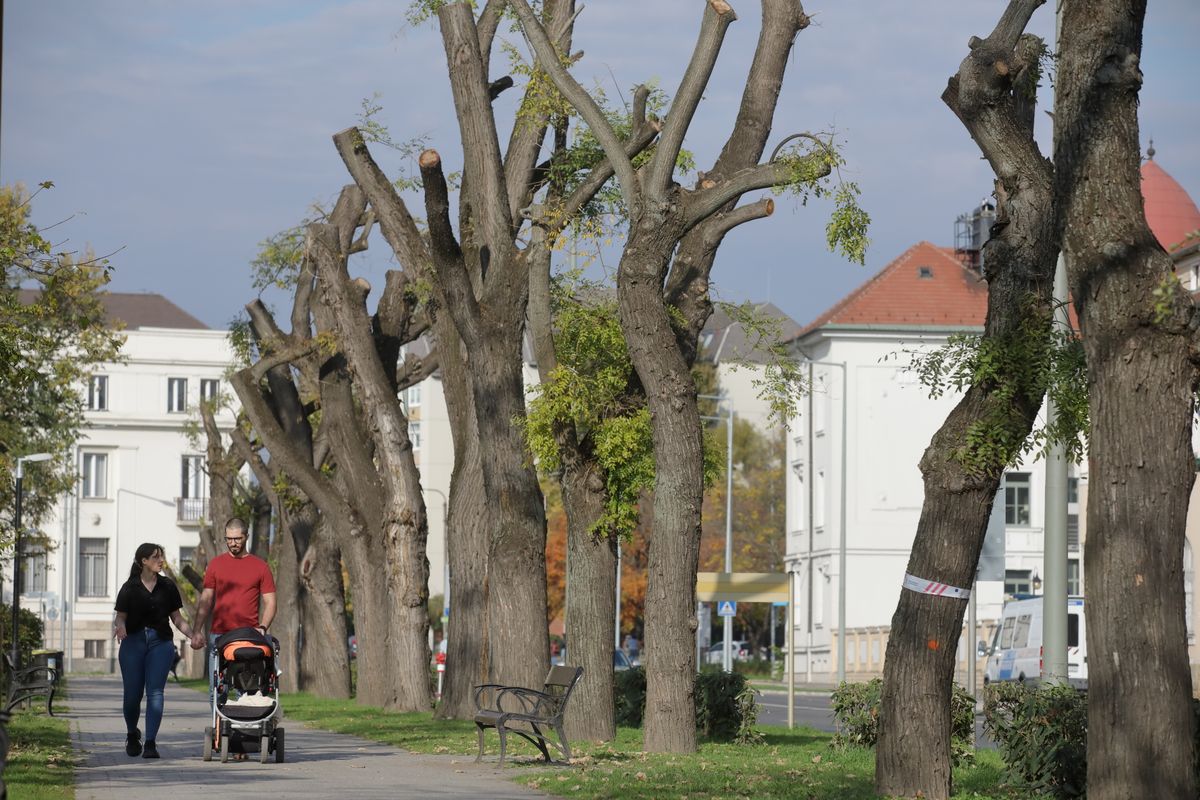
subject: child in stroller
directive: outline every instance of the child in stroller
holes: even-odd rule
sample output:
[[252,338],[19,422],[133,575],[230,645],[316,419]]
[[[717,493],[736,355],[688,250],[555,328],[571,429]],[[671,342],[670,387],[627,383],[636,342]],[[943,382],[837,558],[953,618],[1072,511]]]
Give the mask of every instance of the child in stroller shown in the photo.
[[277,763],[284,761],[284,730],[278,726],[280,714],[277,676],[278,641],[252,628],[240,628],[219,636],[214,646],[213,669],[212,723],[205,732],[204,760],[211,761],[214,749],[219,751],[222,763],[228,761],[231,753],[237,755],[257,750],[263,764],[273,752]]

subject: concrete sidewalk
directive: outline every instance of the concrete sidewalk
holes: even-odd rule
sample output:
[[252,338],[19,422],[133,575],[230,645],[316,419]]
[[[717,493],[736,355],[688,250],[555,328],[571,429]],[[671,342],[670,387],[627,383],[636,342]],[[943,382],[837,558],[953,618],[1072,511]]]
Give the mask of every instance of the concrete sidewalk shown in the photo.
[[[121,684],[118,676],[70,676],[68,704],[73,746],[82,759],[76,773],[77,800],[179,800],[207,795],[225,800],[262,800],[269,795],[285,798],[506,798],[522,800],[547,796],[505,779],[518,771],[510,767],[500,770],[494,761],[475,764],[471,756],[438,756],[414,754],[347,735],[318,731],[288,719],[284,703],[285,764],[260,764],[255,756],[244,762],[202,761],[202,747],[209,711],[206,695],[168,682],[163,723],[157,739],[161,760],[130,758],[124,752],[125,727],[121,712]],[[494,735],[488,744],[497,745]]]

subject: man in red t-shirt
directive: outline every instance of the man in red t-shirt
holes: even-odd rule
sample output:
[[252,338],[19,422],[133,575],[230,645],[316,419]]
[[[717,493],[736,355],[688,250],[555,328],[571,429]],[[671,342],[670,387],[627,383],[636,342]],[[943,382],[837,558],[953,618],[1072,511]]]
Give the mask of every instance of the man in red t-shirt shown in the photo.
[[[211,611],[212,623],[209,640],[211,645],[217,636],[240,627],[253,627],[266,634],[276,612],[276,589],[270,569],[266,562],[247,551],[248,526],[244,520],[234,517],[227,522],[225,528],[225,542],[229,552],[218,556],[209,562],[204,577],[203,588],[197,608],[191,645],[195,650],[205,647],[205,640],[201,630]],[[259,612],[260,598],[262,605],[262,616],[260,621]]]

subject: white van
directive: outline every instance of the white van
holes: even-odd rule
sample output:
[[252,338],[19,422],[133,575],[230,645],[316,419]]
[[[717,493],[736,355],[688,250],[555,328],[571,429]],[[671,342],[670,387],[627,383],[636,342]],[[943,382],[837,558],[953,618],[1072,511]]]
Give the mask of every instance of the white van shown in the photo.
[[[996,631],[988,656],[984,680],[985,684],[994,681],[1016,681],[1036,685],[1040,679],[1042,666],[1043,624],[1043,597],[1009,600],[1004,605],[1001,622]],[[1068,601],[1067,634],[1068,644],[1068,681],[1074,688],[1087,689],[1087,651],[1085,631],[1084,600],[1080,597],[1070,597]]]

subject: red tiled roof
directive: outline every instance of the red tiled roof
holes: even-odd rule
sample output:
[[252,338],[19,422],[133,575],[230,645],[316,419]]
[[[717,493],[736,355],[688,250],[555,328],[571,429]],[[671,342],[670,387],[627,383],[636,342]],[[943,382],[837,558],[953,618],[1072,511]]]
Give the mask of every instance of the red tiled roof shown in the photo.
[[954,250],[924,241],[913,246],[872,278],[803,329],[799,336],[828,325],[860,325],[912,327],[982,327],[986,316],[987,284],[976,272],[963,266],[954,255]]
[[[210,329],[203,322],[184,311],[162,295],[150,293],[125,293],[101,292],[100,297],[108,321],[123,323],[124,330],[134,330],[145,327],[182,329]],[[22,289],[20,293],[21,303],[32,303],[36,296],[36,290]]]
[[1176,250],[1188,239],[1189,235],[1200,229],[1200,211],[1183,187],[1154,161],[1150,158],[1141,164],[1142,190],[1147,223],[1163,248],[1169,252]]

